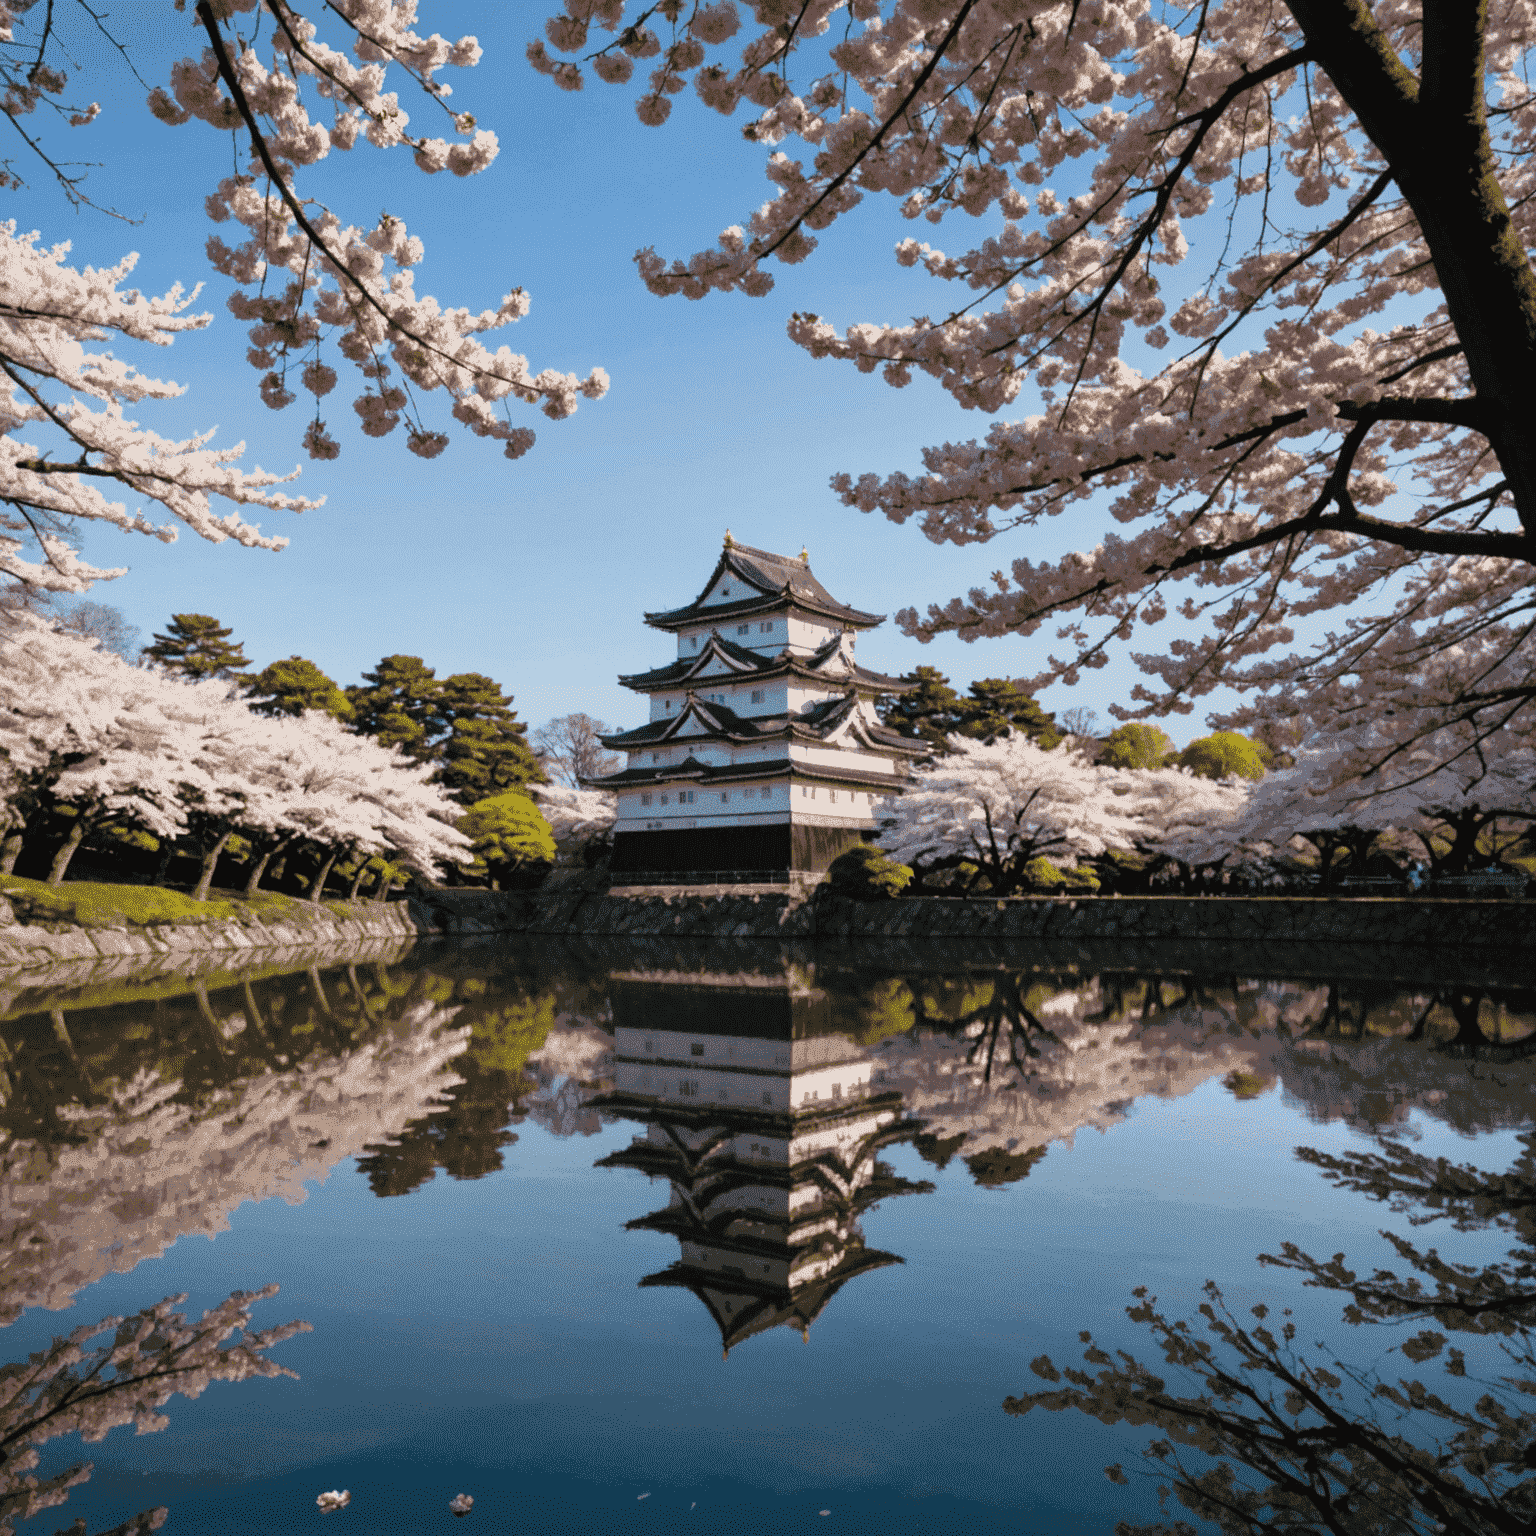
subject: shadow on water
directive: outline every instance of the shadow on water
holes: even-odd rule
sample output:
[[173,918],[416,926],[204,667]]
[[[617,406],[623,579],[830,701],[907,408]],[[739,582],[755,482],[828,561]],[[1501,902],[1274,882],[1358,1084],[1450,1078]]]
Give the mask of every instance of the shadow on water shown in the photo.
[[[1363,1307],[1457,1329],[1508,1345],[1523,1339],[1531,1293],[1529,1153],[1492,1195],[1467,1172],[1409,1165],[1401,1138],[1415,1112],[1467,1136],[1531,1125],[1536,978],[1518,956],[1459,966],[1453,957],[1262,945],[854,946],[635,940],[434,942],[341,963],[0,991],[0,1323],[32,1307],[64,1308],[92,1282],[163,1252],[183,1234],[221,1231],[242,1201],[304,1198],[304,1185],[353,1158],[377,1197],[407,1196],[438,1176],[469,1182],[499,1171],[524,1122],[566,1138],[628,1120],[639,1132],[597,1166],[639,1172],[667,1188],[667,1202],[627,1223],[677,1242],[677,1258],[637,1284],[696,1296],[727,1353],[781,1327],[806,1336],[830,1305],[858,1308],[859,1278],[903,1259],[864,1241],[863,1221],[883,1200],[935,1193],[933,1181],[898,1174],[890,1155],[904,1145],[935,1173],[956,1166],[981,1188],[1014,1186],[1085,1128],[1113,1129],[1143,1100],[1181,1098],[1215,1079],[1237,1100],[1276,1090],[1317,1125],[1341,1123],[1374,1138],[1397,1183],[1374,1165],[1318,1164],[1325,1177],[1407,1214],[1514,1231],[1520,1242],[1499,1283],[1518,1300],[1487,1309],[1516,1331],[1471,1324],[1462,1289],[1497,1286],[1486,1274],[1450,1276],[1415,1249],[1398,1249],[1423,1282],[1362,1300],[1357,1283],[1288,1248],[1277,1259]],[[1195,1365],[1204,1388],[1147,1417],[1194,1460],[1162,1476],[1198,1515],[1229,1530],[1313,1529],[1306,1511],[1273,1528],[1271,1505],[1222,1513],[1211,1458],[1255,1466],[1253,1444],[1199,1429],[1201,1406],[1247,1378]],[[1079,1408],[1101,1418],[1153,1378],[1114,1363],[1055,1392],[1010,1400],[1010,1409]],[[1345,1510],[1343,1530],[1430,1529],[1431,1496],[1403,1485],[1393,1526]],[[1512,1409],[1491,1467],[1525,1465],[1536,1426]],[[1217,1350],[1266,1352],[1252,1327],[1220,1322]],[[1167,1351],[1189,1336],[1141,1303],[1138,1318]],[[12,1459],[0,1500],[26,1471]],[[1417,1456],[1413,1427],[1392,1432]],[[1424,1413],[1410,1392],[1403,1415]]]

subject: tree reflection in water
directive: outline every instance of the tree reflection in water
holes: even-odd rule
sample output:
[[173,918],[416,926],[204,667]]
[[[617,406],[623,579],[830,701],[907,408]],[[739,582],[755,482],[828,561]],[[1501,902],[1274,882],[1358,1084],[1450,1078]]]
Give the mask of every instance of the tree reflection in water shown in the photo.
[[[278,1195],[302,1201],[305,1183],[372,1145],[385,1158],[425,1126],[429,1175],[435,1160],[462,1178],[496,1167],[517,1092],[540,1088],[526,1064],[554,1018],[553,993],[492,987],[469,966],[399,965],[391,955],[337,966],[157,976],[94,987],[11,992],[0,1012],[0,1326],[30,1307],[68,1308],[77,1292],[111,1270],[127,1271],[187,1233],[220,1231],[237,1205]],[[110,1319],[75,1330],[26,1362],[0,1367],[0,1532],[63,1499],[90,1474],[86,1466],[38,1480],[36,1445],[69,1432],[97,1440],[119,1423],[161,1429],[158,1408],[174,1395],[196,1396],[209,1381],[289,1374],[264,1353],[307,1325],[251,1332],[250,1305],[274,1289],[253,1297],[238,1293],[190,1325],[172,1310],[182,1298],[171,1298],[125,1321]],[[166,1517],[163,1508],[134,1517],[119,1533],[151,1531]]]
[[[674,1236],[679,1260],[642,1284],[686,1287],[703,1301],[727,1348],[778,1325],[806,1332],[843,1285],[900,1258],[864,1242],[863,1222],[881,1199],[934,1188],[899,1176],[882,1154],[905,1141],[937,1169],[958,1158],[981,1186],[1015,1184],[1084,1127],[1111,1128],[1143,1097],[1179,1097],[1214,1079],[1244,1099],[1280,1086],[1306,1115],[1378,1135],[1379,1150],[1345,1159],[1304,1152],[1324,1177],[1409,1217],[1513,1234],[1509,1259],[1475,1270],[1395,1238],[1402,1274],[1360,1275],[1286,1245],[1267,1261],[1348,1298],[1350,1321],[1414,1327],[1403,1354],[1446,1380],[1421,1388],[1294,1352],[1286,1320],[1231,1318],[1214,1290],[1202,1325],[1169,1322],[1145,1296],[1132,1311],[1196,1378],[1181,1398],[1124,1354],[1009,1406],[1073,1406],[1156,1431],[1164,1479],[1229,1530],[1522,1530],[1529,1519],[1531,1421],[1508,1385],[1475,1383],[1487,1350],[1504,1348],[1504,1375],[1530,1379],[1532,1149],[1500,1177],[1423,1159],[1395,1136],[1415,1109],[1465,1133],[1530,1126],[1532,1097],[1522,1066],[1536,1042],[1536,997],[1503,985],[1394,980],[1326,962],[1267,978],[1242,975],[1246,954],[1181,967],[1162,957],[1135,970],[1118,956],[955,961],[954,953],[678,948],[643,942],[588,946],[421,945],[410,954],[291,972],[171,977],[0,1000],[0,1321],[29,1306],[67,1307],[81,1286],[161,1251],[183,1233],[219,1231],[242,1200],[303,1199],[304,1185],[354,1155],[377,1195],[404,1195],[436,1175],[476,1180],[497,1170],[527,1119],[558,1135],[591,1134],[618,1116],[640,1122],[642,1134],[604,1162],[666,1180],[668,1204],[630,1223]],[[1302,1430],[1291,1424],[1288,1392],[1301,1393]]]
[[[15,1523],[65,1503],[71,1490],[89,1480],[92,1466],[80,1463],[50,1476],[38,1477],[39,1445],[76,1432],[86,1443],[101,1441],[112,1429],[132,1423],[139,1434],[164,1429],[168,1421],[158,1411],[175,1395],[195,1398],[212,1382],[296,1375],[267,1357],[266,1351],[310,1327],[301,1321],[258,1332],[250,1328],[252,1304],[277,1293],[275,1284],[253,1294],[237,1292],[191,1325],[175,1309],[186,1297],[171,1297],[126,1319],[110,1318],[74,1330],[24,1362],[0,1366],[0,1534],[11,1536]],[[141,1513],[102,1536],[137,1536],[159,1529],[169,1512],[162,1506]],[[85,1536],[85,1522],[79,1519],[65,1536]],[[91,1345],[109,1332],[111,1343]]]
[[[1529,1533],[1536,1520],[1536,1352],[1536,1134],[1526,1132],[1520,1157],[1502,1174],[1431,1158],[1384,1137],[1380,1151],[1335,1155],[1304,1147],[1297,1154],[1336,1185],[1384,1203],[1414,1227],[1443,1220],[1460,1232],[1495,1229],[1513,1241],[1506,1256],[1484,1265],[1458,1263],[1397,1233],[1384,1233],[1407,1268],[1360,1275],[1339,1254],[1321,1261],[1290,1242],[1260,1262],[1300,1272],[1308,1285],[1348,1297],[1343,1318],[1349,1325],[1426,1324],[1386,1352],[1393,1365],[1340,1363],[1321,1343],[1308,1350],[1288,1309],[1272,1322],[1263,1303],[1251,1308],[1251,1323],[1232,1314],[1215,1282],[1208,1282],[1200,1322],[1170,1321],[1143,1287],[1127,1314],[1151,1333],[1166,1366],[1195,1390],[1182,1392],[1127,1351],[1105,1352],[1084,1332],[1086,1370],[1058,1367],[1044,1355],[1031,1364],[1036,1376],[1063,1386],[1006,1400],[1007,1413],[1075,1408],[1101,1421],[1154,1431],[1144,1456],[1163,1496],[1234,1536],[1289,1531],[1357,1533]],[[1122,1535],[1192,1531],[1182,1522],[1116,1528]],[[1422,1371],[1433,1362],[1441,1379],[1426,1382]],[[1107,1469],[1112,1481],[1128,1480],[1119,1465]],[[1450,1047],[1471,1045],[1458,1033]]]

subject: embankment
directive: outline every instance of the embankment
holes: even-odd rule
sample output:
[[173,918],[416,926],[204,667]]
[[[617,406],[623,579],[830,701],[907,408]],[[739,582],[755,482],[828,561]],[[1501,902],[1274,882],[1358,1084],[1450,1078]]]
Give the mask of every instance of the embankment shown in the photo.
[[1227,945],[1350,945],[1403,952],[1460,950],[1536,962],[1536,903],[1504,900],[1110,897],[968,901],[925,898],[863,904],[832,897],[824,890],[805,900],[785,892],[697,892],[616,896],[600,888],[571,884],[529,893],[499,893],[478,889],[442,889],[385,904],[289,902],[283,909],[231,919],[135,925],[85,924],[17,918],[0,898],[0,970],[22,970],[76,961],[83,969],[155,966],[209,954],[259,964],[274,952],[302,950],[342,951],[388,941],[408,943],[420,937],[510,934],[582,937],[994,944],[1016,942],[1145,946],[1212,942]]
[[50,920],[20,911],[0,895],[0,971],[22,972],[66,963],[85,980],[162,968],[179,969],[201,957],[218,957],[221,964],[261,964],[279,955],[356,951],[384,944],[409,945],[421,930],[403,902],[386,903],[332,901],[318,905],[300,901],[272,904],[259,916],[250,912],[198,922],[118,923],[106,915],[93,922]]
[[824,889],[805,901],[783,892],[620,895],[572,886],[525,894],[447,889],[412,898],[409,906],[419,931],[452,934],[511,932],[535,934],[800,939],[980,939],[1270,942],[1513,949],[1536,955],[1536,903],[1502,900],[1139,897],[1017,898],[1004,901],[972,901],[925,898],[866,903],[833,898]]

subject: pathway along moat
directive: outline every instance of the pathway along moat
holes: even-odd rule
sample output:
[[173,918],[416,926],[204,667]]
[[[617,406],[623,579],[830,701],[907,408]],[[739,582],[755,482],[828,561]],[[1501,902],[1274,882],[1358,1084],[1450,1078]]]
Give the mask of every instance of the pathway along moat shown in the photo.
[[[42,1472],[93,1460],[92,1479],[21,1530],[51,1531],[81,1514],[94,1532],[163,1503],[175,1532],[266,1532],[315,1518],[319,1492],[347,1488],[352,1533],[439,1529],[459,1491],[486,1530],[913,1531],[1112,1532],[1116,1520],[1157,1518],[1156,1481],[1137,1474],[1150,1433],[1064,1411],[1005,1414],[1004,1400],[1047,1387],[1030,1362],[1081,1365],[1080,1331],[1167,1369],[1127,1307],[1144,1284],[1171,1317],[1193,1317],[1211,1278],[1238,1316],[1259,1301],[1287,1307],[1330,1357],[1475,1400],[1475,1378],[1510,1369],[1493,1337],[1463,1332],[1468,1377],[1382,1354],[1415,1330],[1341,1323],[1347,1295],[1303,1286],[1304,1273],[1255,1262],[1283,1247],[1411,1272],[1380,1227],[1476,1267],[1510,1251],[1498,1216],[1415,1231],[1411,1173],[1438,1158],[1516,1173],[1505,1188],[1530,1192],[1536,977],[1509,958],[1460,968],[1441,956],[1316,947],[954,945],[950,947],[538,939],[433,942],[300,968],[20,992],[2,1014],[0,1358],[19,1361],[61,1332],[186,1291],[191,1313],[274,1281],[282,1293],[256,1307],[257,1327],[302,1317],[314,1327],[271,1351],[300,1378],[216,1384],[195,1401],[172,1399],[164,1432],[47,1443]],[[1327,1177],[1327,1160],[1381,1153],[1403,1145],[1394,1184]],[[1394,1432],[1427,1437],[1444,1427],[1411,1411]]]

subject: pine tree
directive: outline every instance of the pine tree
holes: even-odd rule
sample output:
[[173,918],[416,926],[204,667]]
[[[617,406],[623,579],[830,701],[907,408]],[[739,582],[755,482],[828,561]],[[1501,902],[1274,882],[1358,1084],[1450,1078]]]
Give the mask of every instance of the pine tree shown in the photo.
[[341,688],[308,659],[295,655],[270,664],[248,682],[249,706],[255,713],[268,716],[286,715],[297,716],[308,710],[320,710],[349,723],[354,715],[354,708]]
[[351,685],[344,691],[353,711],[352,729],[377,738],[383,746],[398,746],[416,762],[428,762],[434,755],[434,744],[447,725],[440,712],[441,684],[436,680],[435,671],[415,656],[395,655],[383,657],[373,672],[363,672],[364,685]]
[[938,751],[945,751],[944,737],[961,729],[963,703],[945,675],[932,666],[919,666],[901,680],[919,685],[912,691],[899,696],[887,696],[877,704],[878,715],[887,727],[906,737],[926,740]]
[[199,680],[207,678],[231,679],[251,664],[243,652],[243,643],[230,643],[231,627],[221,625],[215,617],[194,613],[174,614],[167,633],[154,635],[154,643],[143,652],[166,669]]
[[971,683],[968,697],[960,702],[960,734],[979,740],[992,741],[1012,731],[1022,734],[1046,750],[1054,748],[1061,740],[1053,715],[1047,714],[1032,697],[1010,679],[988,678]]
[[438,745],[443,764],[434,779],[466,806],[530,782],[543,782],[546,775],[526,739],[526,727],[510,708],[512,701],[494,680],[480,673],[455,674],[442,682],[438,702],[439,712],[448,729],[448,737]]

